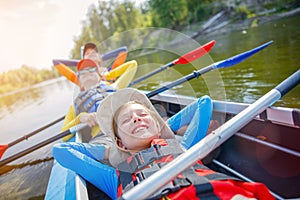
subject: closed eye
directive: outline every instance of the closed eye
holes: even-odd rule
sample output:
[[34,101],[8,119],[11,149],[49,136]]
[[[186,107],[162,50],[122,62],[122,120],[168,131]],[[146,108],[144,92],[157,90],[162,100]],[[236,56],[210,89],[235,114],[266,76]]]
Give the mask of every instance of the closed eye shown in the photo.
[[150,114],[148,113],[143,111],[143,112],[138,113],[138,116],[145,117],[143,116],[148,116]]
[[121,124],[127,123],[131,120],[129,118],[125,118],[121,120]]

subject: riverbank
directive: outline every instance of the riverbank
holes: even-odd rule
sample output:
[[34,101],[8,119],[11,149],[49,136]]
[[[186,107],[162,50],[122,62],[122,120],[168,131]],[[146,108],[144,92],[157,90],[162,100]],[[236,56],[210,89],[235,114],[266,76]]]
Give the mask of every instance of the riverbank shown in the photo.
[[[279,13],[263,13],[254,17],[245,20],[241,20],[232,22],[231,21],[228,15],[229,14],[223,13],[222,15],[215,19],[215,21],[208,25],[206,23],[202,23],[199,27],[199,23],[198,25],[191,26],[187,28],[186,34],[190,35],[193,39],[197,40],[200,37],[211,37],[227,33],[233,31],[241,31],[246,30],[253,27],[257,27],[262,25],[268,22],[276,20],[298,14],[300,13],[300,8],[296,8],[298,9],[291,10],[287,12]],[[191,32],[187,30],[196,30],[194,29],[199,29],[195,32]],[[214,19],[212,17],[210,20]]]

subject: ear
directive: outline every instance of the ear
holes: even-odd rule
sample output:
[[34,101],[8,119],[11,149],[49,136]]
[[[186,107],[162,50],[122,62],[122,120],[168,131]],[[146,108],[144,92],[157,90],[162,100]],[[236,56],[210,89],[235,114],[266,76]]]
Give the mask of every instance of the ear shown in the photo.
[[117,146],[121,148],[122,149],[127,149],[122,143],[122,142],[119,138],[115,138]]

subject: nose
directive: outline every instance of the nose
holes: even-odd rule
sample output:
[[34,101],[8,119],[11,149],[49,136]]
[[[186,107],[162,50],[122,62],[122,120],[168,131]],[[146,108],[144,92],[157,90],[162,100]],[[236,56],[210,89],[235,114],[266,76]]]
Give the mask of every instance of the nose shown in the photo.
[[133,113],[132,116],[133,123],[135,123],[142,120],[141,119],[136,113]]

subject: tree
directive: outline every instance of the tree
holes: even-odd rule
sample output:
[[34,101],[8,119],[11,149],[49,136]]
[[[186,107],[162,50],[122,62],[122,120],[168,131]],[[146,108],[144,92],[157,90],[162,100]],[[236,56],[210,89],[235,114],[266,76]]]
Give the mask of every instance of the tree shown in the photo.
[[98,6],[92,5],[89,9],[87,16],[88,16],[87,22],[83,24],[82,34],[74,40],[76,45],[72,51],[72,58],[80,59],[80,47],[87,42],[93,42],[97,45],[101,52],[105,52],[113,49],[119,47],[114,45],[114,42],[119,43],[127,44],[134,40],[134,35],[118,38],[119,41],[107,40],[111,37],[119,33],[136,28],[144,27],[150,25],[151,20],[145,15],[147,14],[142,14],[141,10],[135,7],[133,1],[124,0],[123,2],[113,0],[109,1],[99,1]]
[[150,6],[152,15],[153,23],[154,26],[163,27],[167,27],[172,29],[179,30],[183,28],[183,26],[187,25],[188,13],[187,1],[183,0],[167,0],[169,1],[161,0],[152,0],[150,1],[149,2]]

